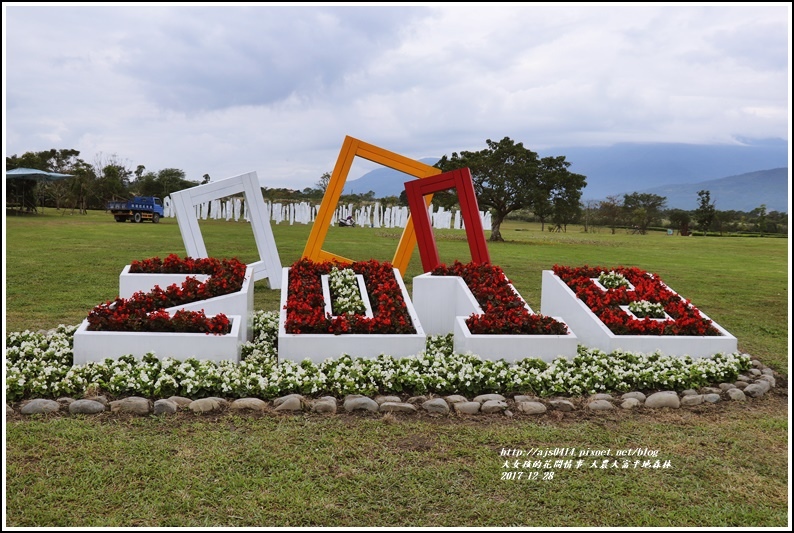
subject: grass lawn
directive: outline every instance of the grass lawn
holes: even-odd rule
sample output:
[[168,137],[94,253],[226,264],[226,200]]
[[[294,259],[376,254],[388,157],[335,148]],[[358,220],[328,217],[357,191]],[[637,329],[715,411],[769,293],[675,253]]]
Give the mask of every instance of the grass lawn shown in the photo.
[[[668,411],[548,413],[544,415],[450,417],[361,415],[235,415],[228,412],[204,416],[183,413],[169,418],[124,416],[111,413],[89,417],[10,417],[6,422],[6,527],[250,526],[427,527],[593,526],[616,527],[785,527],[789,522],[788,406],[787,377],[781,377],[775,390],[760,399]],[[783,239],[688,237],[583,231],[571,226],[567,233],[540,232],[540,225],[509,222],[502,227],[505,243],[489,243],[490,254],[533,308],[540,308],[541,271],[555,265],[637,266],[656,274],[738,338],[740,350],[754,355],[785,376],[789,375],[789,240]],[[94,305],[117,296],[119,271],[132,260],[185,252],[176,219],[164,219],[158,224],[118,224],[104,211],[72,216],[49,209],[42,215],[5,217],[5,331],[49,329],[60,324],[79,324]],[[588,450],[646,448],[654,450],[671,468],[590,469],[592,459],[578,469],[555,469],[553,479],[503,480],[502,448],[557,448]],[[324,249],[355,259],[391,260],[401,229],[331,228]],[[208,220],[199,222],[210,256],[257,260],[253,235],[247,223]],[[310,225],[272,226],[283,266],[300,258]],[[463,231],[435,231],[442,261],[471,259]],[[276,311],[280,296],[262,280],[256,284],[256,308]],[[422,267],[416,251],[405,279],[407,286]]]

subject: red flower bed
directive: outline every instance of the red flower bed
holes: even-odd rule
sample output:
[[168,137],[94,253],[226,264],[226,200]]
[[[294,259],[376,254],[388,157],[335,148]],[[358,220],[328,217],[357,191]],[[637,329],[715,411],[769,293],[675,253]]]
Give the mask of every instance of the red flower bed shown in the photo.
[[[289,274],[285,327],[286,334],[412,334],[416,333],[402,295],[402,291],[395,277],[392,265],[388,262],[381,263],[371,260],[344,265],[334,262],[316,262],[303,258],[292,265]],[[333,318],[326,314],[322,289],[321,275],[328,274],[333,266],[340,268],[351,268],[355,273],[363,276],[372,308],[373,318],[361,314],[350,315],[344,314]]]
[[223,314],[218,314],[211,318],[206,317],[203,311],[177,311],[172,318],[165,309],[240,291],[245,277],[246,265],[236,259],[220,260],[212,258],[196,259],[187,257],[183,260],[171,253],[164,261],[157,257],[140,261],[133,261],[130,266],[130,273],[171,273],[206,274],[211,276],[203,283],[189,275],[181,285],[173,284],[165,289],[156,286],[146,294],[141,290],[128,299],[120,298],[96,306],[88,315],[88,330],[96,331],[196,332],[226,334],[231,330],[230,320]]
[[[719,331],[694,306],[671,290],[656,276],[635,267],[622,267],[612,268],[583,266],[576,268],[554,265],[553,271],[592,311],[615,335],[666,335],[689,336],[719,336]],[[619,306],[642,300],[662,304],[665,311],[672,319],[664,320],[655,320],[650,318],[638,319],[623,310]],[[591,278],[597,278],[601,272],[608,272],[612,270],[621,274],[635,287],[633,291],[620,287],[604,291],[595,284]]]
[[473,314],[465,321],[472,334],[533,335],[568,335],[567,325],[548,316],[530,313],[526,308],[524,302],[512,289],[509,281],[500,267],[494,265],[481,263],[472,263],[464,264],[456,261],[450,266],[440,265],[432,271],[432,275],[443,276],[460,276],[467,285],[483,310],[483,314]]

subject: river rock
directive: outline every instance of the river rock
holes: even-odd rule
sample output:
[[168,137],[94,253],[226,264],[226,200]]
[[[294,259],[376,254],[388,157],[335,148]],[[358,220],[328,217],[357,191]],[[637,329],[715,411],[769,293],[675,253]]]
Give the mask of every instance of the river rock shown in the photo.
[[363,396],[358,398],[346,399],[344,402],[344,407],[347,412],[350,412],[358,410],[364,410],[372,412],[377,412],[379,408],[378,404],[373,399]]
[[683,396],[680,400],[680,404],[683,406],[690,406],[688,407],[699,405],[703,403],[704,399],[703,395],[696,394],[692,395],[687,395]]
[[22,406],[20,412],[25,415],[42,414],[47,414],[57,412],[60,408],[60,404],[54,400],[44,399],[34,399]]
[[470,402],[458,402],[453,404],[456,412],[460,414],[475,414],[479,412],[481,404],[478,402]]
[[477,402],[483,404],[488,401],[500,401],[505,402],[506,398],[500,394],[484,394],[475,397],[472,401]]
[[758,378],[757,382],[764,381],[765,381],[770,384],[770,388],[774,388],[776,385],[776,381],[774,377],[773,376],[764,374]]
[[[281,405],[287,402],[290,402],[290,405],[295,406],[293,399],[297,399],[299,403],[303,403],[305,401],[303,396],[299,394],[290,394],[285,396],[277,398],[273,400],[273,404],[274,408],[278,409]],[[295,410],[293,409],[287,409],[290,410]]]
[[[278,412],[292,412],[301,411],[303,406],[303,397],[300,395],[291,395],[277,400],[281,400],[275,408],[274,410]],[[274,403],[275,406],[275,400]]]
[[14,414],[15,413],[14,409],[7,404],[6,405],[6,416],[10,416]]
[[758,398],[763,396],[769,389],[768,384],[765,388],[761,383],[761,382],[751,384],[744,388],[743,392],[744,394],[753,398]]
[[467,402],[468,400],[464,396],[460,395],[449,395],[444,398],[447,403],[451,405],[452,405],[456,403]]
[[503,400],[490,399],[483,402],[480,409],[484,413],[494,413],[503,412],[508,407],[507,403]]
[[548,403],[550,407],[554,410],[562,411],[566,412],[573,411],[575,408],[572,402],[565,400],[550,400]]
[[734,389],[730,389],[725,392],[731,400],[738,401],[745,401],[746,397],[743,391],[739,389],[735,388]]
[[431,413],[448,414],[450,409],[447,401],[442,398],[434,398],[423,403],[422,406],[425,410]]
[[179,407],[187,407],[193,400],[190,399],[185,397],[179,396],[172,396],[166,399],[173,402]]
[[707,394],[704,394],[703,397],[704,401],[711,403],[717,403],[721,401],[721,398],[719,394],[715,393],[711,393]]
[[378,405],[382,405],[382,404],[387,402],[394,403],[400,403],[403,401],[397,396],[390,395],[388,396],[382,396],[378,395],[374,399]]
[[696,390],[692,389],[685,389],[687,390],[683,390],[681,393],[682,396],[691,396],[698,395],[698,393]]
[[327,414],[335,414],[337,410],[337,403],[335,397],[325,396],[314,401],[311,408],[313,412]]
[[734,388],[736,388],[736,385],[729,383],[721,383],[717,386],[723,391],[725,391]]
[[154,402],[153,410],[153,414],[158,415],[175,414],[178,410],[179,406],[174,402],[168,399],[159,399]]
[[522,401],[517,404],[517,407],[520,412],[527,414],[537,414],[537,415],[545,413],[547,411],[547,407],[543,403],[535,401]]
[[379,409],[380,412],[405,413],[416,413],[417,411],[416,407],[412,404],[399,402],[394,402],[388,401],[380,404]]
[[610,394],[606,393],[598,393],[591,396],[589,400],[612,400],[613,398],[614,397]]
[[192,411],[196,413],[202,413],[216,411],[221,409],[221,404],[214,398],[204,398],[195,400],[188,404],[188,408]]
[[135,396],[131,396],[120,400],[109,402],[111,412],[126,412],[141,415],[148,415],[152,409],[152,402],[145,398]]
[[646,400],[646,396],[644,393],[637,391],[634,391],[623,394],[621,397],[622,400],[633,399],[637,399],[641,403]]
[[430,399],[428,396],[422,395],[418,395],[420,396],[415,396],[408,398],[407,403],[414,404],[420,404]]
[[589,402],[586,407],[592,410],[609,410],[614,409],[614,405],[610,402],[604,399],[600,399]]
[[641,401],[635,397],[629,397],[624,400],[619,406],[623,409],[633,409],[642,405]]
[[267,402],[264,401],[258,398],[251,397],[247,397],[234,400],[231,404],[229,408],[236,410],[241,410],[264,411],[267,409]]
[[654,393],[647,397],[644,406],[651,408],[660,408],[664,407],[675,408],[680,408],[680,401],[678,395],[673,391],[664,391],[660,392]]
[[76,400],[70,403],[68,409],[71,414],[97,414],[105,411],[106,407],[102,403],[92,400],[83,399],[79,400]]

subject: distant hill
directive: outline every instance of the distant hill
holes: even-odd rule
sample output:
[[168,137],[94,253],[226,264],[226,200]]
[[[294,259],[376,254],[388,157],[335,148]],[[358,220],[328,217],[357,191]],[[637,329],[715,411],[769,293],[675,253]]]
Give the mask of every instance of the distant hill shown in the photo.
[[788,168],[775,168],[694,183],[683,183],[650,188],[635,192],[656,194],[667,198],[667,207],[694,211],[698,206],[698,190],[708,190],[717,210],[751,211],[764,203],[768,211],[788,212]]
[[[371,190],[375,192],[376,198],[381,198],[389,196],[399,196],[404,189],[404,183],[416,178],[399,171],[385,167],[380,167],[364,174],[360,178],[346,182],[343,192],[345,194],[365,194]],[[428,165],[433,165],[441,158],[425,158],[418,160]]]
[[[563,155],[571,165],[568,170],[587,176],[587,185],[583,192],[583,200],[601,200],[610,195],[621,195],[626,192],[645,191],[650,189],[681,190],[682,184],[696,188],[691,200],[683,201],[680,205],[692,205],[691,210],[696,207],[697,191],[706,188],[704,183],[738,177],[759,172],[785,172],[788,165],[788,141],[781,139],[747,141],[740,145],[696,145],[661,143],[646,144],[624,143],[606,147],[571,147],[537,151],[541,157]],[[716,190],[712,190],[712,198],[718,198],[716,208],[722,210],[747,210],[732,206],[754,203],[749,210],[766,203],[768,210],[788,211],[787,206],[788,191],[786,181],[778,177],[775,186],[763,186],[759,183],[748,182],[746,202],[738,202],[742,185],[730,185],[731,189],[738,192],[716,195]],[[382,166],[346,183],[344,193],[365,193],[372,189],[376,197],[399,196],[410,176]],[[665,194],[668,198],[668,206],[676,207],[680,202]],[[433,165],[438,159],[426,158],[420,161]],[[691,193],[683,191],[682,200]]]

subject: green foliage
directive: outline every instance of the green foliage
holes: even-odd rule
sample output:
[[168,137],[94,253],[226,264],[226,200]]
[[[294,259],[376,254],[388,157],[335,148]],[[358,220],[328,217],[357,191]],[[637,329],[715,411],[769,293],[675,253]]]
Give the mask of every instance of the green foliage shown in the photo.
[[470,169],[478,203],[481,208],[489,208],[492,214],[491,241],[503,241],[500,228],[507,215],[519,209],[531,207],[537,216],[544,220],[546,216],[553,213],[561,223],[567,224],[578,215],[581,190],[585,185],[585,177],[568,171],[569,164],[564,156],[540,158],[538,154],[524,147],[522,142],[516,143],[506,136],[500,141],[486,140],[487,148],[477,152],[462,151],[459,155],[456,151],[449,158],[445,155],[434,165],[444,172],[466,167]]

